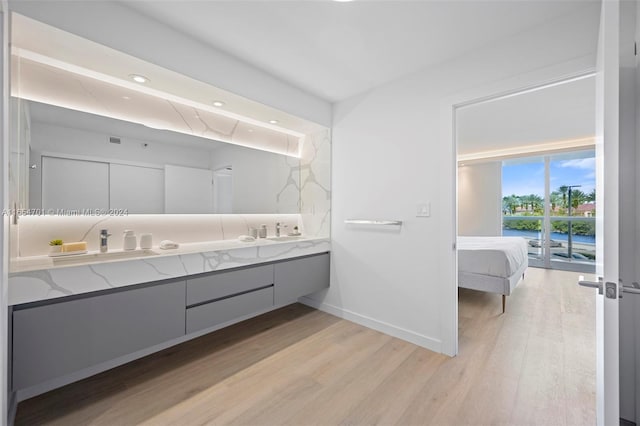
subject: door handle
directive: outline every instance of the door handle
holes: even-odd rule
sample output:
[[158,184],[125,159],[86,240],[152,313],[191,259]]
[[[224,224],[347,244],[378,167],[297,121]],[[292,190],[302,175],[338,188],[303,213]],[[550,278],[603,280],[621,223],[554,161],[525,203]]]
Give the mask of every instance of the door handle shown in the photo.
[[624,285],[622,288],[622,292],[627,293],[640,295],[640,286],[638,282],[634,282],[630,285]]
[[640,294],[640,289],[633,287],[624,286],[623,288],[623,292],[625,293],[636,294]]
[[602,277],[598,277],[598,281],[597,282],[585,280],[584,276],[580,275],[578,280],[578,284],[581,286],[598,289],[598,292],[601,296],[603,293],[603,279]]

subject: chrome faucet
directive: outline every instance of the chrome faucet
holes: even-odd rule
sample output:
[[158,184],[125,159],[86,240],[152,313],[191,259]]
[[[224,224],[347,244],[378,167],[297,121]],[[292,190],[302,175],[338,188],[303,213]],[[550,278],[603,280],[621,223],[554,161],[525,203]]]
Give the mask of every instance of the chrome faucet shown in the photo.
[[275,226],[275,235],[276,237],[280,237],[281,226],[280,222],[277,222]]
[[111,236],[106,229],[102,229],[100,232],[100,238],[99,242],[100,250],[101,253],[106,253],[108,250],[108,237]]

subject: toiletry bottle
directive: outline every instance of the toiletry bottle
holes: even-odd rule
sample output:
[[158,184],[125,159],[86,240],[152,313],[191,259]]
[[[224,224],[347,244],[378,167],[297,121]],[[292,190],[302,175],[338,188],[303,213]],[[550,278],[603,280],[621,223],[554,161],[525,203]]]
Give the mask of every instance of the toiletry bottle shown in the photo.
[[113,234],[108,233],[108,229],[101,229],[100,234],[99,241],[100,253],[106,253],[108,250],[108,237],[112,235]]
[[262,224],[259,230],[259,237],[262,238],[266,238],[267,236],[267,228],[266,224]]
[[132,230],[125,230],[124,233],[124,237],[123,250],[135,250],[137,246],[137,241],[136,236]]
[[152,241],[152,234],[150,233],[142,233],[140,236],[140,248],[143,249],[151,249],[153,244]]
[[248,235],[254,238],[258,238],[258,229],[253,227],[249,227],[248,230],[249,234]]

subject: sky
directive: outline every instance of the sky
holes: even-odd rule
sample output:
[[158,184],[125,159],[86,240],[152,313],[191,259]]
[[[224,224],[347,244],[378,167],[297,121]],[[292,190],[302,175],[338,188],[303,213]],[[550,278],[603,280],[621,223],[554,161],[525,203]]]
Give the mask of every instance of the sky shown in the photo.
[[[542,159],[538,162],[533,162],[517,164],[504,164],[502,171],[502,190],[503,196],[536,194],[544,198],[544,163]],[[552,192],[557,190],[561,185],[583,185],[579,189],[585,193],[591,192],[595,187],[595,158],[591,156],[586,158],[568,159],[552,159],[550,163],[550,188]]]

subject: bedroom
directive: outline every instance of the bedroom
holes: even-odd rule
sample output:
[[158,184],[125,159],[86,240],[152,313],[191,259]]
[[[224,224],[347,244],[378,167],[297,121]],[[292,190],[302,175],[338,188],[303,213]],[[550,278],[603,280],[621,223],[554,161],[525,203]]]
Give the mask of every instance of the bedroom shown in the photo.
[[[474,282],[473,277],[461,280],[461,287],[490,291],[507,296],[515,289],[527,266],[584,273],[595,273],[595,116],[595,77],[587,74],[541,87],[470,104],[458,109],[456,118],[458,159],[458,225],[460,274],[471,274],[508,279],[503,292],[498,284]],[[522,237],[507,259],[493,259],[484,249],[487,244],[505,244],[514,238],[480,239],[476,237],[508,237]]]
[[[503,365],[517,365],[518,370],[557,364],[558,356],[581,368],[558,369],[553,375],[566,383],[581,383],[586,390],[579,398],[591,398],[588,392],[595,392],[595,307],[592,293],[576,284],[581,274],[592,280],[595,269],[595,98],[595,78],[588,74],[545,86],[477,102],[456,109],[456,127],[458,162],[458,252],[460,353],[487,348],[483,356],[501,361]],[[504,367],[503,375],[509,378],[511,367]]]

